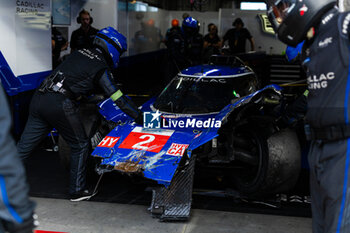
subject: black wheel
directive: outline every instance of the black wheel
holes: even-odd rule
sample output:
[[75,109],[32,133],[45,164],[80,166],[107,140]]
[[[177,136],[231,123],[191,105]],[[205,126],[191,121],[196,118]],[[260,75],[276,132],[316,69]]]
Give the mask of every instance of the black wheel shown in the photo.
[[234,142],[235,158],[238,162],[240,168],[234,174],[233,178],[237,189],[243,194],[255,196],[261,196],[266,194],[282,192],[292,189],[296,183],[300,172],[301,160],[300,145],[296,133],[290,129],[285,129],[275,133],[267,138],[263,136],[262,131],[249,127],[251,128],[242,128],[240,132],[235,137],[239,136],[240,140],[238,141],[245,143],[236,143]]

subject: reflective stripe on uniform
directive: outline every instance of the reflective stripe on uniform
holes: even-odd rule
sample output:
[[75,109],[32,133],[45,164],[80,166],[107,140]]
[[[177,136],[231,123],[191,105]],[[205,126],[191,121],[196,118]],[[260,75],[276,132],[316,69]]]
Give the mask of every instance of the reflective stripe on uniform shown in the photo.
[[2,203],[6,208],[8,212],[13,218],[13,219],[19,223],[22,223],[23,221],[23,220],[15,210],[12,205],[11,205],[8,197],[6,188],[6,184],[4,176],[0,175],[0,185],[1,201]]

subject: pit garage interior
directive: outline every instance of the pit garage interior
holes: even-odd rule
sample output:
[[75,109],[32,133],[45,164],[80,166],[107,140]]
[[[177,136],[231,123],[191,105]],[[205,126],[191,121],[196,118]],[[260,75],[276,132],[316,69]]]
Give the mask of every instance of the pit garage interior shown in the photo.
[[[162,41],[157,48],[138,47],[136,35],[141,30],[144,23],[152,21],[164,39],[173,19],[177,19],[181,22],[185,12],[200,22],[199,32],[204,36],[208,33],[208,24],[213,23],[217,26],[219,38],[223,37],[226,31],[232,28],[232,23],[237,17],[241,18],[253,37],[255,44],[255,50],[251,52],[248,40],[246,45],[248,53],[237,54],[240,65],[248,66],[255,75],[259,84],[259,89],[272,84],[282,87],[286,101],[294,101],[306,90],[306,79],[304,71],[298,61],[288,62],[285,55],[286,46],[276,38],[266,17],[266,9],[253,7],[264,7],[263,1],[255,0],[244,1],[210,0],[155,0],[141,1],[119,0],[31,0],[29,1],[1,1],[0,6],[0,29],[3,35],[0,39],[0,78],[7,95],[13,122],[12,132],[14,140],[18,141],[23,130],[28,116],[28,107],[34,90],[52,69],[51,31],[54,26],[69,43],[72,32],[80,27],[76,19],[82,9],[89,11],[93,20],[93,25],[97,30],[111,25],[127,37],[128,49],[121,58],[119,66],[114,72],[115,78],[123,91],[139,106],[161,93],[173,77],[169,77],[168,67],[169,57],[167,47]],[[36,210],[40,224],[37,228],[37,232],[105,233],[124,232],[167,232],[171,233],[208,232],[240,232],[244,233],[311,232],[311,214],[307,157],[308,144],[303,133],[302,119],[293,125],[293,131],[298,141],[298,173],[291,178],[292,187],[285,188],[274,187],[276,191],[272,192],[254,187],[239,189],[235,183],[237,172],[230,172],[232,161],[222,160],[220,156],[212,158],[212,153],[202,160],[196,155],[197,163],[193,168],[193,179],[183,192],[191,194],[185,201],[185,214],[168,217],[165,213],[173,210],[157,202],[157,190],[166,190],[157,182],[139,175],[109,170],[101,175],[96,172],[95,158],[90,164],[88,178],[90,184],[94,186],[98,183],[98,193],[88,201],[70,202],[68,192],[69,172],[67,162],[59,154],[68,148],[60,141],[59,132],[53,130],[25,163],[30,198],[37,203]],[[210,61],[221,63],[227,61],[232,65],[232,57],[223,56]],[[202,147],[220,145],[220,138],[205,143]],[[70,46],[59,54],[63,61],[70,53]],[[263,99],[275,100],[269,91],[268,97],[262,95]],[[340,7],[345,10],[349,3],[345,0]],[[261,174],[256,171],[254,179],[259,181]],[[253,9],[244,9],[246,2]],[[222,48],[222,53],[228,47],[227,42]],[[239,154],[249,160],[243,153]]]

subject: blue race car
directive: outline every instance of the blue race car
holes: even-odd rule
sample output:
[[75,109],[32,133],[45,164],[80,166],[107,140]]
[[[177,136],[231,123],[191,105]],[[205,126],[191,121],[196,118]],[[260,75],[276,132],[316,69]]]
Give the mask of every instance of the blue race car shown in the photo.
[[195,166],[200,166],[214,171],[223,176],[227,176],[235,189],[245,196],[260,196],[289,190],[294,187],[300,173],[301,156],[298,138],[294,130],[281,123],[282,117],[278,110],[283,96],[281,87],[271,84],[259,90],[259,80],[253,71],[237,57],[233,57],[223,63],[219,58],[210,64],[190,67],[177,74],[158,96],[143,104],[141,108],[144,113],[144,125],[138,125],[108,99],[99,104],[100,112],[111,129],[105,136],[98,133],[91,138],[94,145],[92,156],[102,159],[97,169],[100,174],[115,170],[123,173],[139,175],[156,182],[158,186],[154,188],[150,210],[152,214],[163,220],[179,220],[188,219],[190,212],[194,170]]

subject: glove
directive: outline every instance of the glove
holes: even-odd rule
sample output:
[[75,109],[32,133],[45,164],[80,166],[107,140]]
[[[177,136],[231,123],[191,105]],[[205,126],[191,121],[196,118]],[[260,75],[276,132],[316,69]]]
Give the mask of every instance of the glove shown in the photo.
[[123,95],[115,101],[116,105],[125,113],[134,119],[134,121],[138,124],[143,125],[143,112],[139,110],[135,104],[128,98]]

